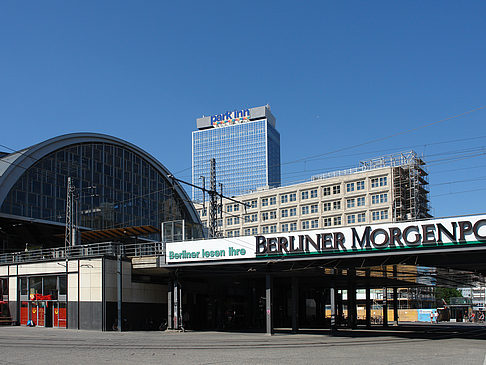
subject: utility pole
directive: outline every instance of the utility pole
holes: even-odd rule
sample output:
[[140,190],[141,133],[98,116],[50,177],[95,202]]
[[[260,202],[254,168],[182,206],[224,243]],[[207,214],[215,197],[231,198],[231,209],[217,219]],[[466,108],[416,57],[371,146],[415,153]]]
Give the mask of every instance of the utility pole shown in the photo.
[[208,192],[210,198],[209,211],[209,238],[217,238],[217,207],[216,194],[217,196],[216,187],[216,160],[213,158],[211,158],[210,163],[210,189]]
[[209,238],[218,238],[218,232],[217,222],[218,216],[218,206],[217,197],[220,197],[221,220],[223,216],[223,207],[222,202],[223,198],[232,202],[243,205],[245,209],[250,206],[248,203],[242,202],[231,197],[225,196],[223,194],[223,185],[220,183],[220,193],[216,191],[216,161],[213,157],[210,161],[210,188],[208,191],[205,186],[205,177],[201,176],[203,187],[198,186],[177,178],[170,174],[166,176],[174,183],[176,181],[190,186],[194,188],[202,190],[203,194],[203,212],[206,208],[205,203],[205,196],[206,192],[210,196],[209,203],[208,216],[209,220],[208,224]]
[[74,230],[73,214],[74,200],[74,193],[75,189],[72,183],[71,177],[67,177],[67,188],[66,211],[66,216],[65,239],[65,255],[67,255],[67,248],[73,246],[74,240],[73,230]]

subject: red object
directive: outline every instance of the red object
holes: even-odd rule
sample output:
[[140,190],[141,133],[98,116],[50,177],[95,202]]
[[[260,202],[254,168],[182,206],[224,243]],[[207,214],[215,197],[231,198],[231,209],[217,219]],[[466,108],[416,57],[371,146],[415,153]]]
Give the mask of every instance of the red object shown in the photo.
[[31,294],[31,300],[52,300],[52,295],[33,294]]
[[22,302],[21,305],[20,317],[20,321],[21,325],[27,325],[28,317],[29,317],[28,308],[28,303],[26,302]]

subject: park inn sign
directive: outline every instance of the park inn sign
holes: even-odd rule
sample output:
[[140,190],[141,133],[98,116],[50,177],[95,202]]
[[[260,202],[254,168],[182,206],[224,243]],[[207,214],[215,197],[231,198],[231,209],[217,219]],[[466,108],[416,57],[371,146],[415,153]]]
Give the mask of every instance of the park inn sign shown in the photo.
[[435,248],[466,247],[478,245],[486,245],[486,215],[436,219],[411,222],[367,225],[330,229],[325,229],[265,235],[167,243],[166,252],[166,264],[172,264],[211,261],[226,261],[235,260],[284,258],[289,259],[306,256],[312,256],[331,257],[337,255],[350,255],[358,253],[373,255],[378,252],[387,252],[391,254],[403,250],[426,250]]

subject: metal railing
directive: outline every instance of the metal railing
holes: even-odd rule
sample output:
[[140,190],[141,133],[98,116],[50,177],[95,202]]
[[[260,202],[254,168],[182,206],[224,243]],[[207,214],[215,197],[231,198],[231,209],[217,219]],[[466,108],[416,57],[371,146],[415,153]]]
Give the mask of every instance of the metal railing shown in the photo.
[[0,254],[0,264],[22,263],[48,261],[90,257],[109,256],[115,256],[120,255],[124,257],[161,256],[165,256],[165,244],[158,242],[141,243],[131,244],[122,244],[118,242],[104,242],[100,243],[73,246],[65,248],[63,247],[24,251],[11,253]]

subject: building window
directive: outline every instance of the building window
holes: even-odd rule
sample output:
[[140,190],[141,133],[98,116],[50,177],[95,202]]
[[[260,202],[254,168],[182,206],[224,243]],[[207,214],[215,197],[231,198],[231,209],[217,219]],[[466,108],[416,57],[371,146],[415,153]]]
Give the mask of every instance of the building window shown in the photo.
[[355,200],[354,198],[352,199],[347,199],[346,203],[346,207],[349,209],[350,208],[354,208],[355,206]]
[[290,224],[290,231],[296,231],[297,229],[297,223],[295,222],[291,223]]
[[309,213],[309,206],[302,206],[301,209],[301,214],[304,215]]
[[330,211],[331,209],[331,202],[327,202],[323,203],[323,211]]
[[356,182],[356,189],[357,191],[364,190],[365,188],[364,184],[364,180],[362,181],[360,181]]
[[238,204],[234,204],[233,208],[235,212],[238,211],[239,211],[239,205]]
[[337,210],[341,209],[341,201],[334,201],[333,204],[333,210]]
[[281,231],[284,232],[288,232],[289,230],[289,228],[288,223],[285,223],[281,224]]
[[308,221],[303,221],[302,224],[302,229],[309,229],[310,225],[310,222]]
[[286,193],[285,195],[281,195],[281,201],[282,205],[283,203],[287,203],[288,201],[288,196]]
[[372,214],[372,220],[375,221],[388,219],[388,210],[381,210],[379,211],[373,211]]
[[318,219],[314,219],[316,220],[312,220],[311,223],[311,228],[318,228]]
[[353,214],[352,215],[348,215],[347,218],[347,224],[354,224],[356,220],[356,216]]
[[276,213],[276,211],[271,211],[269,215],[270,220],[271,219],[275,219],[277,218]]
[[239,224],[240,222],[240,217],[234,217],[234,224]]
[[229,238],[233,237],[233,231],[228,231],[227,234],[228,239]]
[[294,207],[295,208],[290,208],[289,211],[289,215],[292,216],[296,216],[296,208]]
[[387,193],[382,193],[384,194],[379,194],[373,195],[371,196],[372,200],[372,204],[380,204],[385,203],[389,200],[387,198]]
[[269,228],[268,226],[264,226],[262,229],[262,233],[264,234],[268,234],[269,232]]
[[334,186],[333,187],[333,194],[340,194],[340,185],[336,185]]
[[333,220],[334,225],[341,225],[341,218],[340,216],[338,217],[334,217]]
[[332,225],[332,219],[330,218],[324,218],[323,221],[323,225],[324,227],[328,227]]
[[305,200],[309,198],[309,193],[308,191],[304,191],[302,192],[301,193],[301,200]]
[[289,196],[289,201],[292,202],[296,201],[296,193],[290,193]]
[[361,223],[365,222],[365,213],[358,213],[357,215],[357,219],[358,223]]
[[268,220],[269,216],[269,213],[267,212],[263,212],[262,215],[262,221],[264,221]]
[[228,225],[232,225],[233,223],[233,217],[230,217],[226,219],[226,224]]
[[233,210],[233,205],[227,205],[226,209],[228,213],[229,212],[232,212]]
[[256,222],[258,220],[256,212],[255,214],[245,215],[244,220],[245,223],[254,222]]
[[327,196],[331,195],[331,187],[323,187],[323,196]]
[[269,201],[270,205],[276,205],[276,197],[274,196],[275,197],[270,197]]
[[347,183],[346,186],[346,192],[353,192],[355,189],[355,184],[354,182],[352,183]]
[[357,200],[357,206],[364,206],[365,204],[365,197],[358,197]]
[[244,230],[244,234],[245,236],[249,236],[251,233],[251,232],[250,228],[245,228]]
[[257,205],[257,200],[253,200],[246,203],[249,204],[250,208],[257,208],[258,204]]
[[201,215],[202,217],[207,216],[207,210],[205,207],[203,210],[202,208]]
[[282,209],[281,212],[281,217],[283,218],[288,217],[288,209]]
[[270,233],[276,233],[277,229],[277,226],[275,225],[271,225],[270,228]]
[[384,177],[374,178],[371,179],[371,187],[374,188],[378,187],[387,186],[387,178],[385,175]]
[[310,191],[310,197],[313,198],[317,198],[317,189],[314,189]]
[[258,234],[258,230],[257,227],[252,227],[251,230],[252,235],[256,235]]
[[311,206],[311,213],[318,213],[318,205],[316,204],[312,205]]
[[262,198],[261,205],[263,207],[268,206],[268,198]]
[[222,219],[217,219],[217,221],[216,222],[218,227],[221,227],[223,224]]

